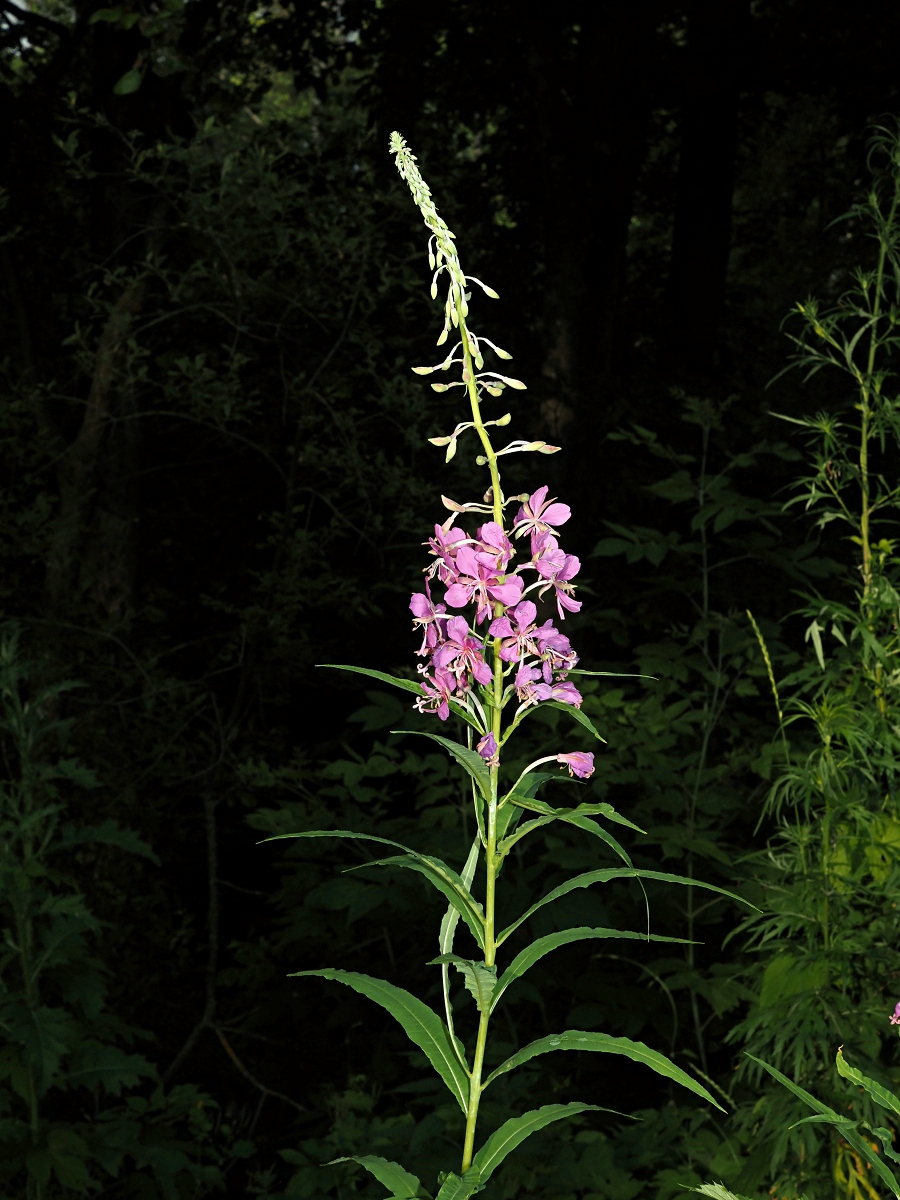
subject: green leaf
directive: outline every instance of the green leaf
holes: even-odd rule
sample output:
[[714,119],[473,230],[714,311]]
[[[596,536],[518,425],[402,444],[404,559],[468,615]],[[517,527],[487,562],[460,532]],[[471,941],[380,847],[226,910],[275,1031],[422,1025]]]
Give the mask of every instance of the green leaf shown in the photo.
[[847,1127],[846,1119],[824,1104],[769,1064],[745,1051],[746,1056],[753,1061],[821,1116],[828,1118],[827,1122],[838,1128],[845,1139],[870,1166],[886,1185],[895,1195],[900,1196],[900,1186],[893,1174],[866,1140],[857,1132]]
[[688,1189],[710,1198],[710,1200],[748,1200],[747,1197],[731,1192],[721,1183],[711,1183]]
[[490,968],[476,961],[464,959],[452,954],[444,954],[430,961],[427,965],[452,964],[463,974],[465,986],[475,1000],[479,1013],[491,1011],[491,997],[497,985],[496,966]]
[[530,908],[519,918],[496,938],[496,945],[500,945],[522,924],[526,921],[541,907],[577,889],[589,886],[595,883],[628,878],[649,879],[699,887],[719,893],[755,909],[754,905],[726,889],[705,882],[667,873],[631,868],[605,868],[578,875],[558,886]]
[[545,700],[528,711],[535,712],[542,708],[550,707],[565,712],[570,716],[602,743],[606,744],[606,740],[599,733],[591,721],[582,710],[572,705],[552,700]]
[[515,1148],[531,1134],[556,1121],[587,1111],[615,1111],[584,1103],[574,1102],[566,1104],[549,1104],[509,1120],[490,1136],[475,1156],[472,1163],[472,1170],[477,1172],[483,1185],[492,1173]]
[[702,1085],[674,1064],[664,1055],[639,1042],[602,1033],[569,1030],[557,1035],[551,1035],[537,1040],[524,1047],[494,1070],[484,1083],[485,1088],[498,1077],[538,1055],[559,1050],[576,1050],[620,1054],[650,1067],[659,1074],[679,1083],[724,1112],[722,1108]]
[[140,88],[143,77],[143,72],[138,68],[132,68],[121,77],[113,87],[113,93],[120,96],[134,93]]
[[882,1107],[900,1116],[900,1098],[895,1094],[876,1081],[869,1078],[856,1068],[849,1065],[843,1056],[841,1047],[836,1054],[836,1064],[839,1075],[867,1091],[874,1100]]
[[543,814],[540,819],[528,822],[500,844],[499,850],[504,856],[515,843],[534,829],[559,820],[577,827],[601,839],[630,867],[632,863],[629,855],[615,838],[589,817],[603,810],[604,806],[587,804],[573,808],[557,809],[543,802],[535,800],[526,800],[520,801],[513,797],[510,803],[531,811],[535,811]]
[[537,939],[517,955],[499,978],[491,1003],[491,1011],[495,1008],[506,989],[545,955],[560,946],[587,939],[616,938],[673,943],[689,944],[687,939],[627,931],[601,927],[574,927],[569,929],[549,934]]
[[373,860],[348,870],[357,870],[367,866],[392,865],[415,870],[425,876],[449,901],[464,919],[480,947],[484,947],[484,935],[482,907],[473,897],[458,875],[437,857],[422,854],[392,840],[372,835],[342,830],[316,830],[290,834],[281,834],[266,838],[264,842],[296,838],[337,837],[370,841],[391,846],[404,851],[403,855]]
[[[456,906],[450,905],[442,920],[439,933],[439,951],[442,956],[448,956],[452,953],[456,929],[460,915]],[[452,1041],[458,1052],[457,1056],[464,1071],[467,1071],[465,1048],[456,1038],[453,1023],[449,989],[449,974],[448,963],[444,961],[441,968],[442,982],[442,990],[445,1006],[446,1018]],[[471,888],[482,846],[480,835],[475,837],[460,878],[467,889]]]
[[485,802],[490,805],[492,798],[490,773],[481,756],[457,742],[439,735],[418,731],[396,730],[392,733],[427,737],[436,742],[446,749],[467,772],[473,780]]
[[424,1052],[465,1113],[467,1109],[469,1081],[454,1052],[447,1027],[432,1009],[410,993],[385,981],[354,972],[327,968],[293,973],[290,977],[303,977],[314,976],[336,981],[352,988],[381,1006],[398,1021],[412,1042]]
[[159,860],[147,843],[142,840],[135,831],[120,827],[114,819],[107,819],[97,826],[79,829],[73,825],[67,825],[63,828],[60,838],[51,846],[49,850],[68,849],[75,845],[88,843],[112,845],[131,853],[144,857],[159,865]]
[[361,1165],[389,1190],[393,1200],[416,1200],[427,1195],[422,1186],[420,1180],[396,1163],[373,1154],[363,1156],[345,1156],[331,1160],[323,1165],[333,1165],[346,1162],[353,1162]]
[[[420,681],[412,680],[394,676],[377,670],[352,665],[340,664],[316,664],[317,667],[343,670],[367,676],[404,690],[419,697],[423,695]],[[449,707],[454,714],[460,717],[480,733],[485,733],[478,721],[460,705],[456,701],[450,700]]]
[[483,1188],[477,1173],[468,1170],[462,1178],[451,1172],[446,1175],[435,1200],[466,1200],[474,1194]]

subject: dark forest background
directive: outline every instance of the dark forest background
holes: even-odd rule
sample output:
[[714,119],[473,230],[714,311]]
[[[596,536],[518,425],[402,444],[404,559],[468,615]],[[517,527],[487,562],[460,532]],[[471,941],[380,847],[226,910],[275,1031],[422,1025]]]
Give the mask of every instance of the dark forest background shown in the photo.
[[[466,791],[447,764],[388,731],[416,718],[393,694],[314,668],[332,660],[409,673],[415,647],[406,606],[443,493],[463,498],[482,483],[426,443],[457,415],[408,368],[430,360],[439,314],[428,298],[423,228],[386,152],[391,129],[408,138],[468,267],[502,294],[480,321],[517,359],[516,435],[560,443],[564,453],[511,469],[512,488],[546,484],[574,508],[565,547],[583,558],[583,612],[566,624],[587,668],[643,672],[655,678],[597,684],[585,704],[607,735],[592,788],[649,831],[630,845],[639,862],[725,884],[763,903],[759,870],[777,826],[763,808],[777,748],[775,709],[746,609],[752,609],[782,674],[808,654],[797,594],[852,586],[852,550],[781,507],[803,446],[770,410],[794,416],[848,403],[832,380],[788,374],[783,319],[810,292],[833,302],[872,246],[855,221],[831,224],[869,188],[868,129],[899,110],[900,9],[817,0],[470,2],[167,0],[122,3],[0,0],[0,527],[5,807],[0,893],[9,933],[0,960],[0,1174],[5,1195],[376,1197],[380,1186],[326,1160],[365,1149],[433,1171],[453,1166],[456,1119],[380,1009],[288,972],[326,965],[371,971],[436,997],[431,957],[440,909],[417,883],[364,871],[341,875],[349,851],[259,844],[268,833],[326,826],[377,830],[463,861]],[[494,1098],[485,1122],[500,1122],[527,1092],[642,1113],[642,1125],[605,1115],[524,1147],[492,1184],[498,1196],[616,1200],[681,1195],[680,1185],[724,1178],[754,1194],[789,1172],[778,1194],[869,1196],[863,1184],[809,1181],[759,1113],[759,1092],[736,1069],[749,1019],[817,986],[817,977],[778,992],[765,959],[732,934],[744,916],[731,901],[691,909],[662,891],[650,897],[655,928],[704,943],[668,958],[637,942],[601,955],[573,945],[518,991],[510,1044],[558,1027],[605,1028],[661,1048],[727,1094],[729,1117],[714,1116],[638,1068],[555,1055]],[[516,865],[519,902],[552,884],[555,871],[597,861],[574,832],[546,837],[541,854]],[[643,897],[625,886],[598,898],[582,892],[552,920],[642,927]],[[856,1006],[849,1022],[869,1060],[892,1066],[878,1034]],[[893,926],[877,980],[887,1012],[900,966]]]

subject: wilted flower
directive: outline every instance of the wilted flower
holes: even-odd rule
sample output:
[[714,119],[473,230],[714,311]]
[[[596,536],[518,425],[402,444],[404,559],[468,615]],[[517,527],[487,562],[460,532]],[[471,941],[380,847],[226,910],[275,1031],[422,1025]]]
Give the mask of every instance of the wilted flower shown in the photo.
[[568,767],[569,775],[584,778],[590,777],[594,771],[594,753],[580,752],[561,753],[556,756],[556,761]]
[[479,741],[476,748],[479,755],[492,766],[498,761],[498,747],[493,733],[491,731]]

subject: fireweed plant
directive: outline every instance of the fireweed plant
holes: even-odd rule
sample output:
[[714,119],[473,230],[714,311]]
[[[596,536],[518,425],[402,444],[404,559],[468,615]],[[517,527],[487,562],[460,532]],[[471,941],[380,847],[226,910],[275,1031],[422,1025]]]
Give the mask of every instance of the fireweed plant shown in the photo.
[[[395,132],[389,147],[429,230],[428,253],[434,299],[443,280],[447,287],[439,346],[456,339],[439,365],[413,368],[420,376],[457,368],[460,379],[430,385],[439,393],[461,388],[468,401],[471,419],[458,423],[450,434],[430,439],[452,459],[462,436],[473,430],[482,449],[475,462],[489,471],[490,485],[482,502],[460,503],[441,497],[450,517],[433,528],[423,590],[410,598],[414,626],[419,632],[420,682],[362,668],[342,666],[414,693],[416,709],[446,724],[453,716],[465,726],[466,744],[437,733],[420,733],[439,743],[470,777],[477,835],[461,872],[439,859],[384,838],[341,830],[317,830],[279,836],[364,838],[400,851],[369,864],[411,869],[423,875],[450,903],[439,929],[437,965],[442,974],[443,1018],[421,1000],[387,981],[331,968],[296,973],[340,982],[375,1001],[395,1017],[413,1043],[422,1050],[459,1105],[466,1121],[459,1173],[445,1172],[438,1179],[438,1200],[463,1200],[481,1189],[506,1156],[530,1134],[558,1120],[588,1111],[615,1111],[580,1102],[548,1104],[507,1121],[475,1151],[480,1099],[494,1080],[536,1056],[565,1049],[619,1054],[644,1064],[720,1108],[707,1090],[662,1054],[637,1041],[600,1032],[569,1030],[531,1042],[487,1074],[490,1021],[506,989],[554,948],[584,939],[633,938],[671,942],[684,940],[606,928],[576,927],[537,938],[498,972],[498,952],[538,909],[574,890],[623,878],[652,879],[722,889],[666,873],[635,869],[625,849],[595,817],[642,832],[608,803],[585,803],[558,809],[536,797],[540,786],[553,779],[586,780],[594,773],[593,752],[579,748],[541,757],[527,765],[510,786],[501,782],[503,751],[523,722],[543,706],[565,711],[591,739],[604,740],[581,709],[582,698],[572,676],[608,673],[578,670],[578,655],[552,618],[538,623],[537,599],[554,601],[559,621],[582,607],[574,594],[580,559],[560,549],[559,530],[570,518],[569,506],[549,497],[546,485],[529,495],[503,496],[498,461],[514,452],[554,453],[558,448],[539,441],[515,440],[496,451],[489,430],[509,424],[511,414],[485,421],[481,403],[526,385],[501,373],[483,369],[486,346],[504,361],[512,356],[469,327],[470,283],[493,299],[498,294],[481,281],[463,273],[452,233],[441,219],[405,141]],[[586,871],[557,886],[503,930],[495,922],[498,881],[506,855],[529,834],[556,821],[565,821],[600,839],[625,865]],[[334,1160],[356,1162],[368,1170],[397,1198],[428,1197],[419,1179],[395,1162],[368,1155]],[[449,967],[459,971],[479,1014],[474,1047],[467,1047],[454,1028]],[[473,938],[480,956],[468,959],[453,952],[460,918]],[[484,523],[466,532],[455,522],[472,513]],[[483,902],[471,890],[480,866],[484,881]]]

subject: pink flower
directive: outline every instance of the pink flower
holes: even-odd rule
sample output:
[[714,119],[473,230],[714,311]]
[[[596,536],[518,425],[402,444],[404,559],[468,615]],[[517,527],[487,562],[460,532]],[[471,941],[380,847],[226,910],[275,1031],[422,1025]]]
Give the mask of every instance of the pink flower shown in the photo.
[[548,581],[538,592],[541,597],[552,587],[555,592],[560,620],[565,618],[564,609],[570,612],[578,612],[583,604],[573,598],[574,588],[570,581],[579,573],[581,564],[577,556],[567,554],[561,551],[555,538],[549,533],[544,533],[533,540],[533,555],[531,564],[543,578]]
[[477,753],[490,765],[495,765],[498,761],[498,747],[492,731],[481,739],[477,745]]
[[434,677],[426,676],[421,685],[423,696],[415,701],[414,706],[420,713],[436,713],[442,721],[446,721],[449,715],[449,699],[456,686],[456,679],[451,672],[439,668],[434,671]]
[[514,531],[517,538],[528,532],[534,533],[555,532],[557,527],[569,520],[571,511],[568,505],[554,501],[547,502],[548,486],[537,489],[519,510],[514,523]]
[[540,672],[532,667],[522,665],[517,672],[515,680],[515,685],[518,698],[522,703],[537,703],[537,698],[535,694],[537,682],[541,677]]
[[569,682],[557,682],[552,684],[540,683],[535,687],[534,694],[539,701],[552,700],[580,708],[583,698],[574,685]]
[[570,777],[574,775],[580,778],[588,778],[594,773],[594,753],[574,752],[572,753],[561,753],[556,756],[556,761],[568,767]]
[[506,615],[496,618],[489,627],[490,636],[503,638],[499,657],[504,661],[509,662],[521,659],[527,654],[539,654],[540,652],[534,642],[536,607],[531,601],[522,601]]
[[900,1003],[899,1001],[895,1007],[894,1013],[890,1019],[890,1023],[893,1025],[897,1025],[900,1024]]
[[[469,633],[468,625],[464,617],[454,617],[447,620],[446,639],[436,652],[433,660],[436,668],[451,669],[458,679],[465,672],[471,672],[477,682],[484,685],[490,684],[492,677],[491,669],[483,659],[483,644],[479,639]],[[460,678],[460,687],[464,686]]]
[[440,622],[448,620],[444,603],[434,603],[431,598],[429,585],[426,580],[425,593],[414,593],[411,597],[409,607],[414,617],[413,627],[423,627],[423,640],[416,655],[423,656],[432,653],[443,637]]
[[500,525],[495,522],[489,522],[478,528],[477,537],[481,550],[492,557],[497,571],[503,572],[513,555],[514,551],[511,541]]
[[450,527],[449,522],[455,519],[455,513],[445,525],[434,524],[435,536],[426,541],[431,553],[437,560],[426,569],[426,576],[430,581],[436,574],[441,583],[452,583],[456,577],[455,556],[461,544],[468,540],[464,531]]
[[545,683],[550,683],[552,679],[552,672],[557,672],[557,677],[572,669],[579,661],[578,656],[572,648],[568,637],[558,632],[549,620],[544,625],[535,630],[534,639],[538,646],[542,661],[542,671]]
[[503,576],[497,569],[491,556],[485,553],[477,553],[468,545],[464,545],[457,552],[455,565],[459,575],[455,582],[448,588],[445,598],[447,604],[454,608],[461,608],[474,598],[477,605],[476,623],[480,624],[483,619],[491,614],[491,600],[497,600],[504,604],[515,604],[521,597],[524,585],[520,576],[512,575],[503,580]]

